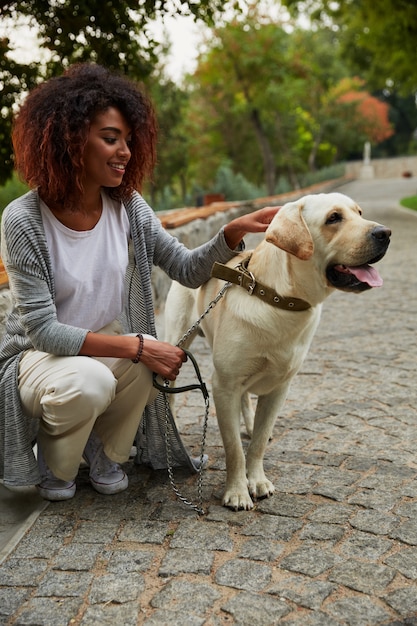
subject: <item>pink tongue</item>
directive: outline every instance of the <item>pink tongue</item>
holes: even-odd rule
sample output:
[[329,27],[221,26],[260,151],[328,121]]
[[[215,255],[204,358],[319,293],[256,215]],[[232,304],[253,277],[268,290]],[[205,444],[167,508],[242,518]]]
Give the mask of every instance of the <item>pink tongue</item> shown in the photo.
[[379,273],[375,268],[365,264],[361,266],[355,267],[346,267],[347,270],[358,278],[362,282],[368,283],[371,287],[377,287],[382,286],[383,282],[382,278]]

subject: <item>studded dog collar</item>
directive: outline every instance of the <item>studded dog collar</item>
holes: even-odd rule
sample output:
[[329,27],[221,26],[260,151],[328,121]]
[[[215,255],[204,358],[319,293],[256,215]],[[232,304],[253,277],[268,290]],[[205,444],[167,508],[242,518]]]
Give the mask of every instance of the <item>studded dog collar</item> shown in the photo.
[[213,264],[211,275],[213,277],[221,279],[243,287],[249,295],[253,295],[265,302],[275,307],[290,311],[303,311],[312,307],[307,301],[297,298],[291,298],[282,296],[272,289],[257,281],[252,273],[247,268],[251,257],[249,256],[233,268],[217,262]]

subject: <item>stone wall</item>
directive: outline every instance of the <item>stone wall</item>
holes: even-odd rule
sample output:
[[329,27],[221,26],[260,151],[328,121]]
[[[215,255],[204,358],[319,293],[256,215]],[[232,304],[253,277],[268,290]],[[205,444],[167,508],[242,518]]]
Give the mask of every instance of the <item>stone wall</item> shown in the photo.
[[[363,177],[367,178],[371,177],[379,179],[400,178],[406,175],[417,176],[417,156],[406,156],[402,157],[382,159],[370,159],[369,166],[365,166],[363,161],[346,162],[345,172],[346,176],[352,178],[359,179]],[[373,174],[369,177],[369,171]],[[365,171],[366,175],[362,176]]]

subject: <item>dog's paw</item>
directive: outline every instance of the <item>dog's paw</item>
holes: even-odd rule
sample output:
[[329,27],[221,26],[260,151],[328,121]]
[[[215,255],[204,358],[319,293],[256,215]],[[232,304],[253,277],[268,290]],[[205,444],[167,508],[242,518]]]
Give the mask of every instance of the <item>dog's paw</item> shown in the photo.
[[253,499],[260,499],[267,498],[273,495],[275,488],[273,484],[266,478],[262,479],[264,480],[254,481],[248,480],[248,488],[249,492]]
[[231,489],[227,489],[223,497],[222,502],[223,506],[227,507],[235,511],[242,510],[250,510],[254,507],[253,502],[246,488],[243,493],[236,490]]

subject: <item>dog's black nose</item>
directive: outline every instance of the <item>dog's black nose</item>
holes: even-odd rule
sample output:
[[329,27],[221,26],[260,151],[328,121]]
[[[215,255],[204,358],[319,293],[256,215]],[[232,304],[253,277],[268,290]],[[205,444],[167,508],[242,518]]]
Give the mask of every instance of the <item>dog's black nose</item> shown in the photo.
[[372,231],[372,236],[376,239],[380,241],[384,241],[389,240],[389,239],[391,235],[391,230],[388,228],[384,226],[380,225],[381,226],[376,226]]

